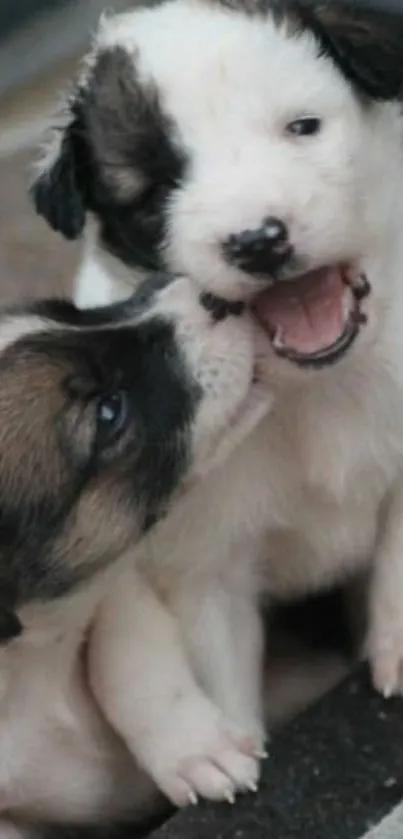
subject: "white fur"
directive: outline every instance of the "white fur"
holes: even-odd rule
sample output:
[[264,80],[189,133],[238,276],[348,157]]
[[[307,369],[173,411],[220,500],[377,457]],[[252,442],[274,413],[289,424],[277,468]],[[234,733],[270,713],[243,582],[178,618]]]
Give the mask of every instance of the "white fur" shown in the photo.
[[81,308],[88,308],[94,305],[101,306],[127,298],[133,290],[133,284],[131,274],[120,261],[110,255],[99,253],[96,248],[98,224],[92,220],[87,225],[84,247],[84,257],[74,282],[74,298],[77,306]]
[[[191,176],[172,201],[166,251],[171,267],[187,273],[213,290],[235,297],[252,290],[250,280],[223,261],[219,243],[229,234],[258,225],[265,215],[276,215],[288,222],[292,240],[310,267],[352,258],[368,276],[373,291],[367,306],[369,323],[348,356],[330,371],[303,373],[267,352],[261,363],[278,399],[274,411],[236,451],[164,521],[137,556],[137,564],[152,587],[131,615],[133,626],[119,622],[120,599],[105,619],[122,656],[114,661],[116,680],[123,684],[130,665],[138,672],[131,701],[95,678],[108,715],[163,789],[175,800],[182,801],[188,788],[203,794],[218,794],[203,774],[194,776],[195,740],[204,729],[200,719],[200,684],[219,709],[261,745],[262,723],[259,699],[260,644],[255,605],[259,592],[288,596],[329,584],[373,563],[369,654],[378,686],[387,693],[399,689],[403,654],[403,555],[403,282],[403,197],[402,124],[397,104],[364,105],[329,60],[319,56],[311,34],[292,35],[257,16],[251,18],[192,0],[180,1],[106,20],[99,41],[100,46],[120,44],[135,56],[145,80],[153,80],[191,161]],[[97,261],[106,259],[97,247],[88,254],[80,276],[78,299],[97,303],[104,293],[105,282],[98,287]],[[284,134],[288,121],[305,115],[321,117],[324,126],[318,136],[292,139]],[[174,700],[186,693],[187,713],[174,718],[176,737],[155,747],[163,718],[171,718]],[[99,662],[108,654],[100,619],[97,646]],[[198,747],[204,757],[211,754],[211,725]],[[193,732],[188,717],[190,695],[193,703]],[[220,795],[229,793],[221,777]]]
[[104,721],[82,678],[82,664],[78,655],[88,624],[108,581],[91,586],[82,597],[75,596],[69,604],[24,610],[22,617],[26,627],[24,635],[1,652],[0,745],[0,809],[28,820],[83,821],[102,821],[134,815],[152,801],[152,788],[146,778],[141,774],[125,749]]

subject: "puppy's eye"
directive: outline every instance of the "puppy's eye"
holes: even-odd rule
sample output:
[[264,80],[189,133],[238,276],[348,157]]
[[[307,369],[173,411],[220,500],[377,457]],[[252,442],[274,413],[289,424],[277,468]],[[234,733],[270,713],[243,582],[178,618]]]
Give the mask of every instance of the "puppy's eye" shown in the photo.
[[124,429],[128,416],[128,404],[126,394],[122,391],[117,391],[101,398],[97,405],[97,412],[96,416],[97,422],[97,430],[102,442],[111,441],[111,438],[115,437]]
[[286,127],[286,134],[296,137],[314,136],[320,132],[322,125],[321,120],[316,117],[301,117],[289,123]]

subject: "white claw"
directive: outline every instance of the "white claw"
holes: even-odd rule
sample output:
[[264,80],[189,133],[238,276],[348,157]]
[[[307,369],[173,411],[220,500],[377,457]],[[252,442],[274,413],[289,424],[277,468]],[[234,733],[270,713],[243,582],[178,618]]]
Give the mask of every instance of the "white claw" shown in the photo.
[[188,799],[190,804],[194,806],[198,805],[198,797],[195,791],[191,789],[189,789],[188,794]]
[[393,686],[389,685],[385,687],[383,691],[383,695],[384,699],[388,700],[392,698],[394,691]]
[[233,805],[234,803],[235,805],[235,795],[233,791],[229,790],[225,793],[225,797],[229,804]]
[[250,792],[255,793],[257,793],[258,789],[258,785],[257,782],[253,781],[249,781],[247,784],[247,788]]

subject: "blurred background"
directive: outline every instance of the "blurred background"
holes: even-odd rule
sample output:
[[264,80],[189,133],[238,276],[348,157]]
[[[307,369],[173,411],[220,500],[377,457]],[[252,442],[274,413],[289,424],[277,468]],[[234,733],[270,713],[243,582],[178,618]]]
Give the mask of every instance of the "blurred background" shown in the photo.
[[[48,229],[43,221],[35,217],[27,197],[27,192],[32,164],[37,154],[38,145],[77,69],[80,58],[103,10],[108,7],[108,0],[0,0],[0,302],[20,296],[70,292],[71,282],[78,256],[78,246],[66,242]],[[123,10],[133,5],[133,0],[112,0],[113,10]]]

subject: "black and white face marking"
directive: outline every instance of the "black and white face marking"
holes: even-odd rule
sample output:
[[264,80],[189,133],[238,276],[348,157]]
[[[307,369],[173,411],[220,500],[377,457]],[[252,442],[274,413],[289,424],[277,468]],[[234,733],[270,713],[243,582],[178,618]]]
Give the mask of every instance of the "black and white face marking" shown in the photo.
[[[104,20],[95,47],[71,105],[70,121],[32,188],[37,208],[56,230],[75,238],[83,228],[88,210],[98,223],[98,245],[130,268],[160,266],[189,275],[211,292],[232,300],[259,295],[268,285],[293,279],[302,302],[294,328],[281,316],[273,331],[278,339],[270,348],[303,366],[322,366],[339,358],[354,342],[366,319],[349,298],[343,271],[359,275],[359,262],[379,232],[382,201],[387,201],[388,173],[397,152],[398,108],[383,104],[396,101],[402,89],[403,65],[399,24],[386,15],[337,0],[325,3],[305,0],[242,2],[170,0]],[[312,298],[318,303],[309,321],[320,323],[315,334],[308,334],[309,323],[302,320]],[[376,194],[380,209],[375,213],[367,195]],[[290,344],[283,353],[282,329]],[[313,297],[308,296],[319,277]]]
[[[211,450],[248,403],[254,372],[253,328],[248,328],[247,315],[238,310],[219,317],[203,303],[201,294],[190,280],[159,275],[148,278],[129,301],[102,309],[81,311],[65,301],[39,302],[3,313],[0,322],[0,577],[9,605],[60,597],[115,560],[165,514],[186,481],[193,478],[198,459]],[[7,626],[9,632],[13,615],[8,614]]]
[[91,74],[91,80],[80,85],[71,106],[71,123],[61,138],[60,155],[54,162],[55,169],[39,180],[34,188],[37,210],[47,216],[52,227],[70,238],[75,238],[82,230],[86,212],[91,210],[100,222],[100,237],[106,249],[129,266],[153,271],[162,267],[161,245],[166,233],[166,210],[172,192],[181,184],[186,170],[187,156],[175,134],[175,125],[163,109],[157,85],[152,80],[144,83],[134,54],[129,54],[125,48],[118,45],[99,49]]

